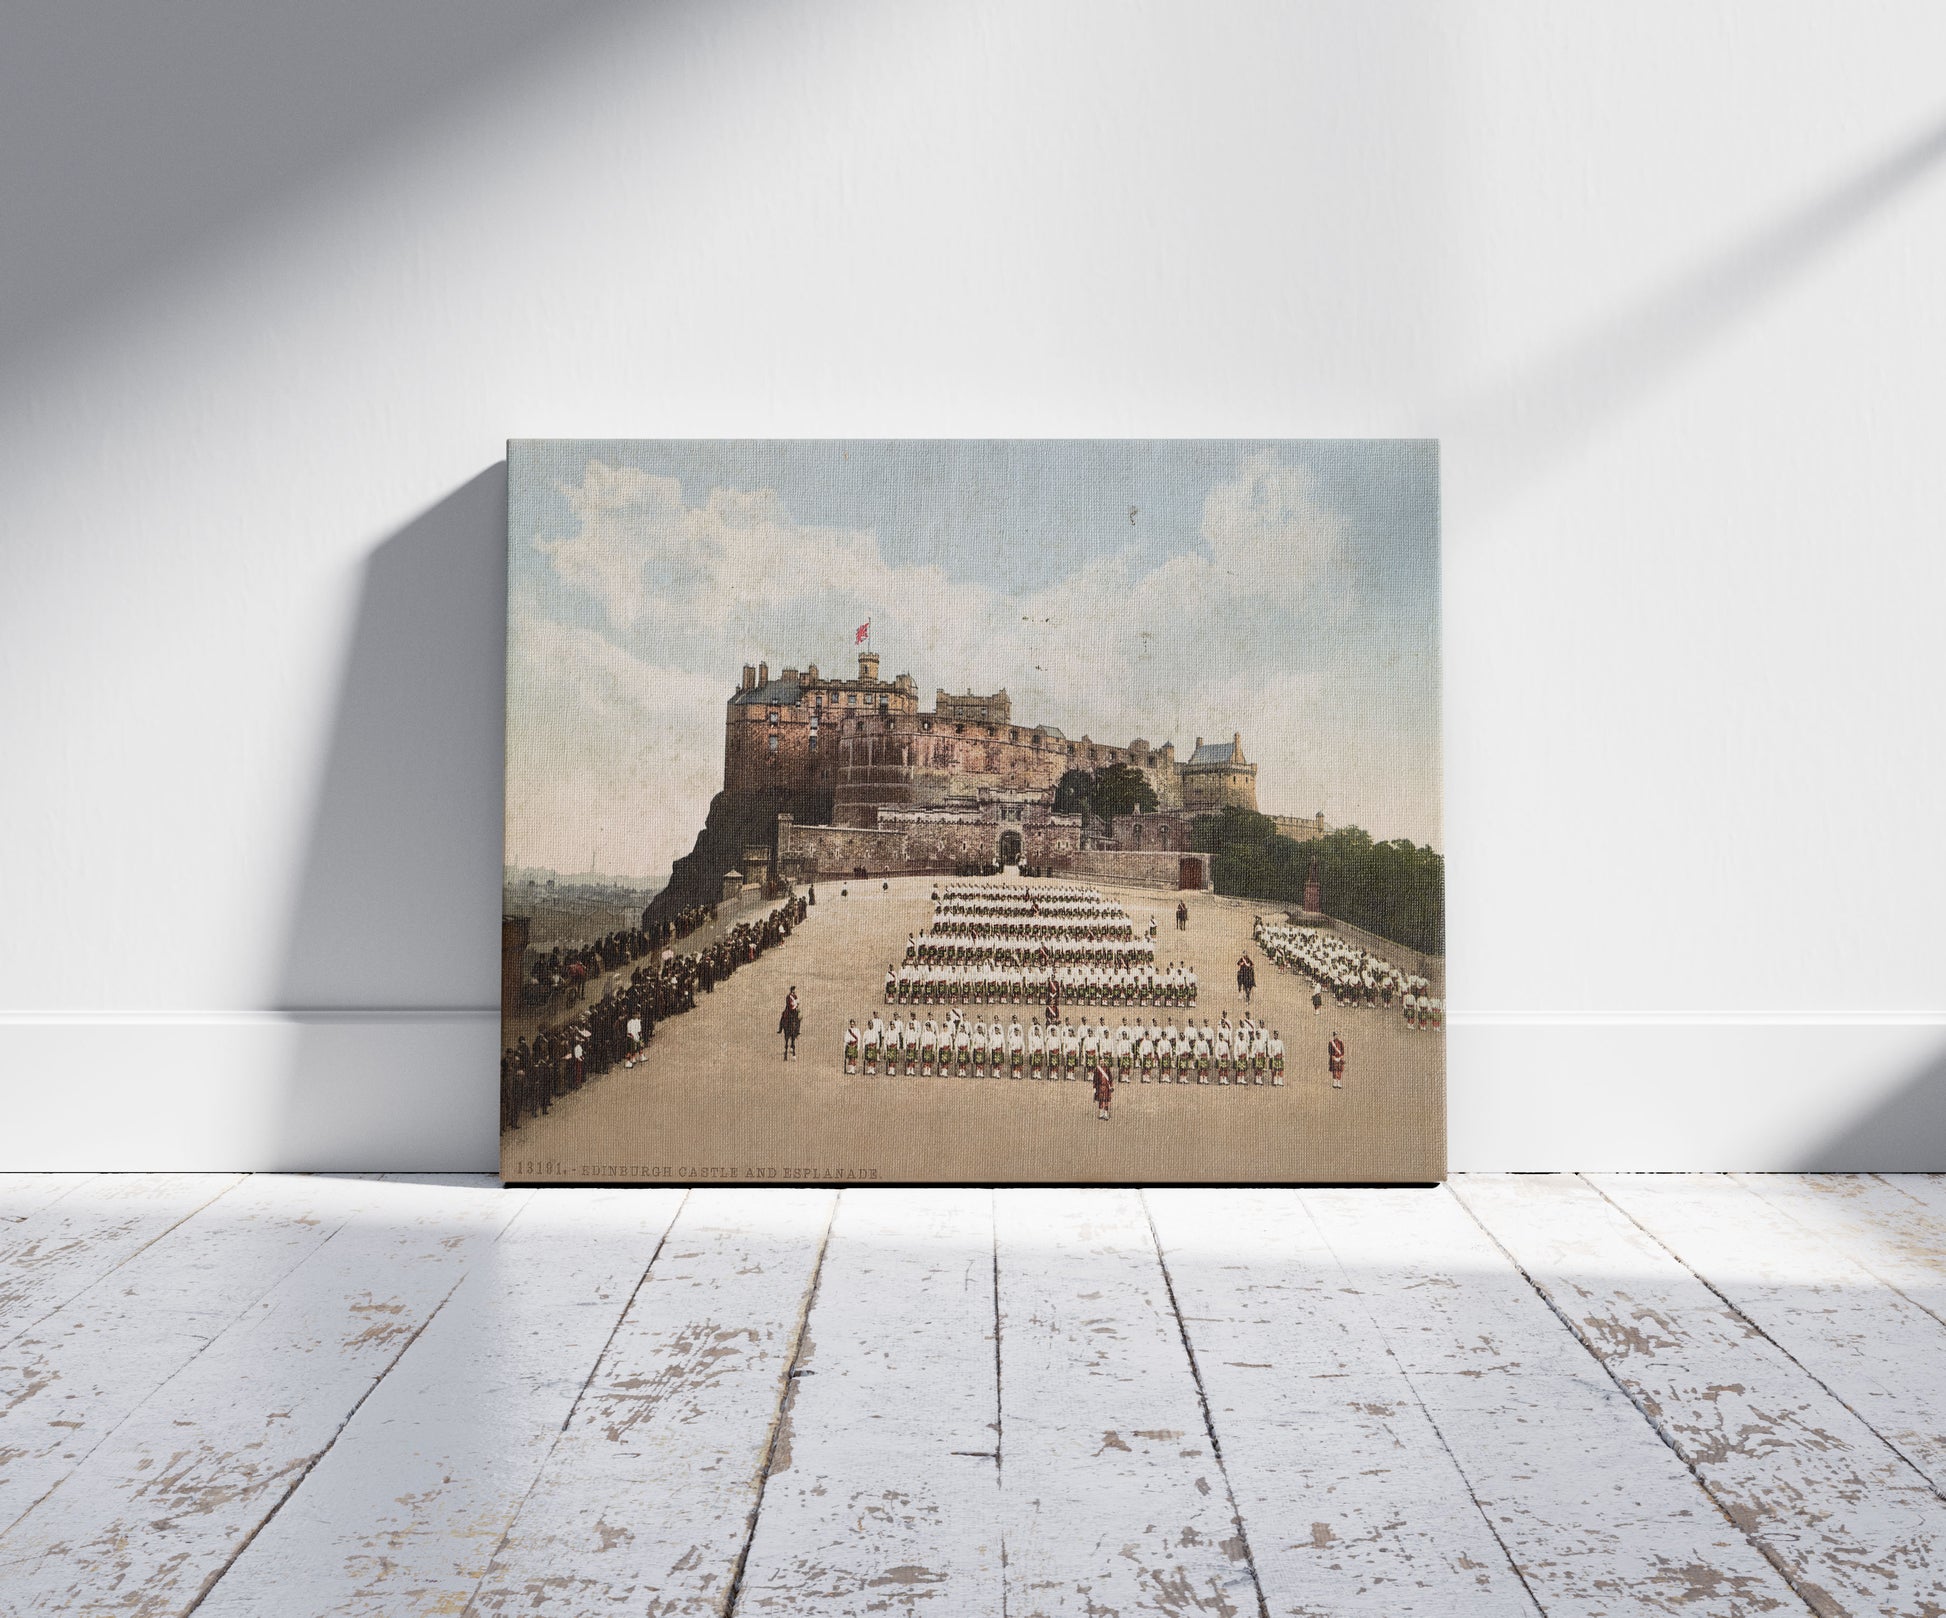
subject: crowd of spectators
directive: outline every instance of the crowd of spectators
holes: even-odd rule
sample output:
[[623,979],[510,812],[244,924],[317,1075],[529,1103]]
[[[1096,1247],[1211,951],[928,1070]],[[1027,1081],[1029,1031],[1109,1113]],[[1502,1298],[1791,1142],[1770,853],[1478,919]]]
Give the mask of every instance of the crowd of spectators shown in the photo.
[[[805,899],[792,896],[761,920],[741,923],[694,953],[678,953],[672,948],[684,912],[656,931],[624,930],[590,944],[554,950],[542,960],[582,966],[581,991],[572,1014],[546,1024],[503,1050],[501,1066],[501,1129],[512,1129],[527,1118],[549,1112],[554,1102],[616,1066],[630,1067],[645,1053],[659,1023],[694,1008],[699,997],[785,939],[806,917]],[[586,999],[587,984],[633,961],[641,962],[624,978],[613,979],[592,1002]]]

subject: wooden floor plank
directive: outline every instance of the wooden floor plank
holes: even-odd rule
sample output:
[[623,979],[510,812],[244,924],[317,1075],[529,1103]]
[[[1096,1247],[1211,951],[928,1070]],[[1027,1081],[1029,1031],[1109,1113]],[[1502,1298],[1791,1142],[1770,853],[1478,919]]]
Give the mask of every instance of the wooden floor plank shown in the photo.
[[0,1172],[0,1227],[20,1223],[37,1210],[79,1188],[98,1176],[75,1172],[46,1173],[28,1172]]
[[231,1174],[119,1174],[97,1176],[88,1184],[42,1204],[20,1220],[0,1228],[0,1346],[100,1280],[203,1207],[242,1182],[243,1176]]
[[1390,1618],[1533,1614],[1537,1610],[1459,1470],[1332,1253],[1293,1191],[1176,1189],[1145,1192],[1269,1611],[1277,1615],[1385,1615]]
[[1805,1175],[1738,1174],[1733,1179],[1796,1222],[1824,1238],[1936,1318],[1946,1321],[1946,1189],[1940,1176],[1827,1174]]
[[1721,1504],[1787,1575],[1809,1605],[1821,1612],[1908,1615],[1936,1608],[1946,1585],[1946,1505],[1913,1467],[1802,1367],[1591,1185],[1574,1176],[1467,1176],[1456,1192],[1594,1351]]
[[1642,1613],[1742,1615],[1803,1612],[1803,1601],[1727,1517],[1535,1290],[1448,1191],[1324,1191],[1299,1194],[1344,1269],[1345,1284],[1359,1298],[1542,1610],[1552,1618],[1621,1618]]
[[366,1401],[300,1489],[224,1575],[198,1611],[198,1618],[284,1618],[453,1614],[465,1608],[682,1202],[680,1191],[550,1189],[534,1193],[499,1241],[480,1256],[440,1312]]
[[836,1198],[827,1190],[711,1189],[692,1191],[652,1270],[620,1322],[598,1369],[495,1557],[469,1611],[504,1615],[701,1614],[722,1611],[746,1547]]
[[1002,1612],[993,1193],[983,1189],[852,1189],[842,1194],[736,1606],[738,1614],[825,1615],[921,1611],[977,1618]]
[[1946,1325],[1885,1283],[1842,1249],[1723,1175],[1599,1175],[1586,1178],[1925,1475],[1936,1492],[1946,1493]]
[[1131,1190],[1005,1190],[997,1195],[1003,1457],[1001,1475],[1009,1618],[1064,1614],[1255,1613],[1260,1603],[1234,1501],[1211,1442],[1195,1379],[1142,1204]]
[[203,1207],[0,1349],[0,1531],[4,1531],[81,1462],[108,1434],[361,1209],[369,1213],[372,1195],[355,1185],[326,1177],[254,1176]]
[[486,1182],[466,1187],[369,1183],[346,1191],[369,1203],[95,1448],[52,1492],[0,1537],[0,1580],[16,1613],[178,1614],[190,1609],[289,1494],[485,1247],[526,1198]]

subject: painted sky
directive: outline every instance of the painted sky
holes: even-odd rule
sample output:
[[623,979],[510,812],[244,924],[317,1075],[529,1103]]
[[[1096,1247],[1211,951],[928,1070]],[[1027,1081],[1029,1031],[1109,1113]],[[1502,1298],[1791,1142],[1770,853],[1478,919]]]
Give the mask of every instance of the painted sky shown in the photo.
[[1179,749],[1239,731],[1258,771],[1259,806],[1440,846],[1438,447],[1430,441],[903,441],[525,441],[511,445],[507,862],[665,880],[671,860],[688,851],[722,775],[723,711],[746,662],[855,674],[854,628],[870,619],[885,678],[910,671],[927,706],[936,689],[1010,692],[1015,719],[1122,746],[1137,736]]

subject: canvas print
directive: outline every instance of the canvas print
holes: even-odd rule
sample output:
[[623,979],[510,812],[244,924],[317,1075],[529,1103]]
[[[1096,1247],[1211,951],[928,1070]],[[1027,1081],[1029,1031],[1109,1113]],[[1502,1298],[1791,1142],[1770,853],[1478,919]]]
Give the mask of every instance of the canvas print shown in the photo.
[[502,1176],[516,1182],[1424,1182],[1444,1178],[1444,995],[1438,451],[1431,441],[518,441],[509,446],[509,597],[501,1111]]

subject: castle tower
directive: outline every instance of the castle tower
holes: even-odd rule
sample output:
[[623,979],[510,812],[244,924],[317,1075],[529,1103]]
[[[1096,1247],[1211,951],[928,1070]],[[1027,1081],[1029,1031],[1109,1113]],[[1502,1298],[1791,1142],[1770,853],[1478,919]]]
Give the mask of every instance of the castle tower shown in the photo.
[[1183,808],[1198,812],[1214,812],[1230,805],[1256,812],[1256,765],[1244,758],[1239,731],[1230,743],[1205,743],[1199,737],[1192,756],[1181,766]]
[[868,651],[859,654],[859,680],[876,682],[879,678],[880,659],[877,653]]

